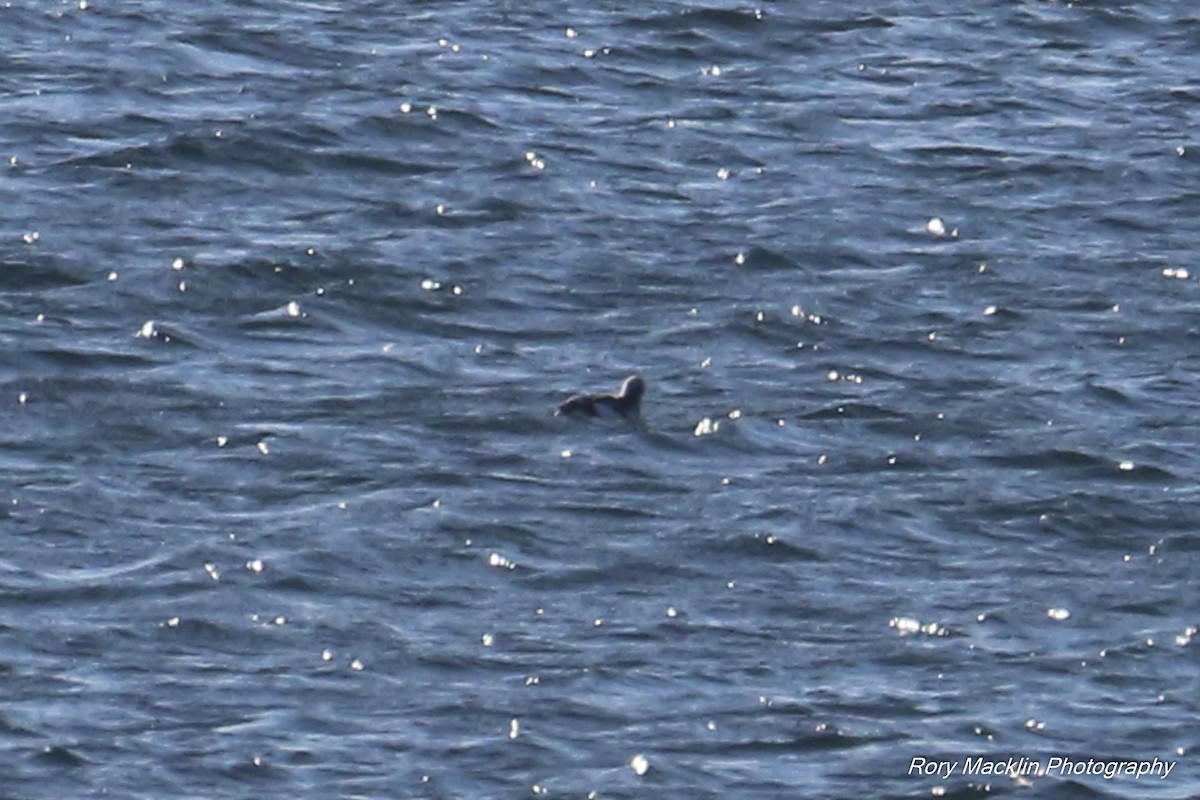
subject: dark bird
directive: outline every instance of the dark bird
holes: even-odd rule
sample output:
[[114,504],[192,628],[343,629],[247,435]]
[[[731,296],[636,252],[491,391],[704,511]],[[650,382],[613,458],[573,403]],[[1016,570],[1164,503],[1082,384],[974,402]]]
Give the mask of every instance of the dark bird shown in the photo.
[[621,418],[632,420],[639,418],[641,401],[646,387],[645,379],[638,375],[632,375],[623,382],[620,392],[616,394],[586,394],[574,395],[561,404],[556,411],[556,415],[568,415]]

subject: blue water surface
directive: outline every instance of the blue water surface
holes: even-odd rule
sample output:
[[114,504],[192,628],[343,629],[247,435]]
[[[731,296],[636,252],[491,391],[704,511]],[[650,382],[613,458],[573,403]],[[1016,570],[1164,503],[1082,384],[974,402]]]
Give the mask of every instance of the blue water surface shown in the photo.
[[[1200,273],[1197,16],[1187,3],[923,2],[698,3],[123,3],[12,1],[0,8],[0,788],[4,797],[889,798],[1023,794],[1054,798],[1188,798],[1200,795],[1197,682]],[[914,758],[962,763],[964,757],[1155,760],[1173,769],[1138,779],[1037,770],[1008,776],[916,774]],[[553,408],[575,391],[611,391],[636,371],[650,384],[639,426],[555,418]]]

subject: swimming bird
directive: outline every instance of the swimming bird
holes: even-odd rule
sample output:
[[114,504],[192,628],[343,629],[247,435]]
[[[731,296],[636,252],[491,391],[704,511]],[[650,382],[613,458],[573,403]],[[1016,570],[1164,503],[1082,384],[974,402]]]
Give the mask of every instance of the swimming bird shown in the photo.
[[639,418],[641,401],[646,387],[646,381],[639,375],[632,375],[625,379],[618,394],[581,394],[570,397],[557,408],[555,415],[573,415],[593,417],[616,417],[632,420]]

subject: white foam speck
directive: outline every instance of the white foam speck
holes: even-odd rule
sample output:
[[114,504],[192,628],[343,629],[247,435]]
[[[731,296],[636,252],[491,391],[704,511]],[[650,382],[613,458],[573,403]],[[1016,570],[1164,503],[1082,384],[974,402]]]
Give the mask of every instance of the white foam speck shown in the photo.
[[889,627],[895,628],[903,637],[919,633],[931,636],[944,636],[948,633],[945,628],[936,622],[922,623],[915,618],[901,617],[895,617],[888,621]]
[[513,569],[515,568],[515,563],[498,553],[493,552],[489,555],[488,560],[489,566],[498,568]]

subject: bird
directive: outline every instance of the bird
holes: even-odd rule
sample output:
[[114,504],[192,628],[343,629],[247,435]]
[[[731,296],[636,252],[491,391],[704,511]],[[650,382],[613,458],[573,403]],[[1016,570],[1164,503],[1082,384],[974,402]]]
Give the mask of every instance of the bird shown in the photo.
[[570,397],[557,408],[555,415],[572,415],[576,416],[622,418],[631,421],[639,418],[641,402],[646,386],[645,380],[639,375],[628,376],[623,382],[619,394],[579,394]]

